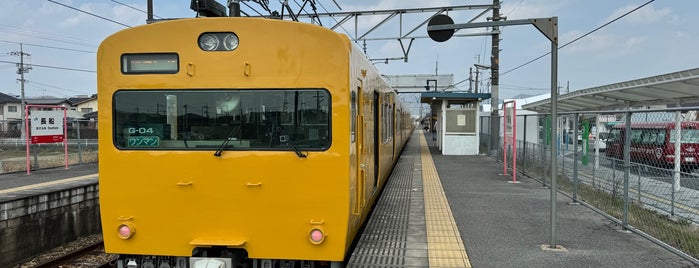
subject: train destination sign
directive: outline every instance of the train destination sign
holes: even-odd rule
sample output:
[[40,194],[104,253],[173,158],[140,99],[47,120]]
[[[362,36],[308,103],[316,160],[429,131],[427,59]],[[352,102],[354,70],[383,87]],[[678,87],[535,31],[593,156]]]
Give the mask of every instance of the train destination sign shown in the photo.
[[177,53],[144,53],[142,54],[123,54],[121,58],[122,66],[122,73],[127,74],[173,74],[178,72],[179,68],[179,61]]

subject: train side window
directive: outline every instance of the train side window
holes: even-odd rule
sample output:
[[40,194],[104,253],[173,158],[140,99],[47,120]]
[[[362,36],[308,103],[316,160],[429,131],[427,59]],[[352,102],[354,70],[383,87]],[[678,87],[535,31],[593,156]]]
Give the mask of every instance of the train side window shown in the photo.
[[666,130],[660,129],[661,130],[657,130],[656,137],[655,145],[664,145],[665,143]]
[[695,144],[699,143],[699,130],[695,129],[682,129],[682,142]]
[[638,144],[642,143],[642,137],[643,131],[640,129],[632,129],[631,132],[631,143],[634,144]]
[[357,96],[356,92],[351,92],[351,120],[350,118],[351,126],[351,142],[354,143],[356,139],[355,135],[356,135],[357,105]]

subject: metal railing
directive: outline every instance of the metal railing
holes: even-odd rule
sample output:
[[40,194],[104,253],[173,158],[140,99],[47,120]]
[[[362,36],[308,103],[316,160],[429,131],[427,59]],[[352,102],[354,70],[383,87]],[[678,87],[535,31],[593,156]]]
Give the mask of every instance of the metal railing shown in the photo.
[[[580,112],[559,115],[559,133],[553,137],[547,133],[549,124],[544,114],[518,116],[518,133],[529,133],[518,135],[517,152],[517,165],[518,171],[550,187],[551,183],[550,168],[553,163],[557,164],[557,191],[569,196],[573,202],[580,202],[621,225],[625,229],[636,232],[699,265],[699,200],[699,158],[695,154],[699,153],[699,120],[696,112],[699,108],[695,108],[616,111]],[[498,138],[497,148],[491,148],[489,128],[482,126],[480,136],[481,152],[498,152],[491,156],[501,162],[503,158],[502,137]],[[553,144],[557,144],[556,159],[552,161],[550,153]],[[512,165],[511,148],[507,149],[507,164]],[[676,143],[677,126],[681,126],[680,143]],[[489,117],[482,117],[481,122],[489,122]],[[674,161],[679,154],[681,161]]]
[[[89,163],[94,163],[98,161],[97,152],[98,152],[97,137],[97,122],[90,120],[68,120],[67,136],[68,154],[68,165],[79,165]],[[26,172],[27,164],[27,155],[26,138],[23,138],[22,133],[15,121],[4,120],[0,120],[0,173]],[[65,150],[63,142],[59,143],[52,143],[30,144],[29,155],[30,170],[34,170],[65,166]]]

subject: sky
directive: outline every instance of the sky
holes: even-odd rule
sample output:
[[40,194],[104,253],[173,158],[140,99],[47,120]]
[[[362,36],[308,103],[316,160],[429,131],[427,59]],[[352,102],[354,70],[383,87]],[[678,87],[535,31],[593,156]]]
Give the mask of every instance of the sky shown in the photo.
[[[699,4],[697,0],[656,0],[628,15],[584,37],[580,37],[644,4],[650,0],[504,0],[501,7],[501,14],[511,20],[558,17],[559,45],[558,76],[562,92],[578,90],[699,67],[699,54],[695,50],[699,44],[699,20],[695,19]],[[25,63],[32,63],[32,69],[25,73],[25,97],[64,97],[96,94],[96,52],[101,40],[120,30],[145,24],[147,0],[1,0],[0,5],[0,92],[19,97],[21,90],[17,66],[21,42]],[[469,70],[475,64],[490,65],[491,36],[453,37],[445,42],[435,42],[428,38],[417,38],[410,48],[407,62],[402,60],[376,61],[375,65],[384,75],[443,74],[454,74],[455,90],[469,90]],[[501,27],[500,60],[500,99],[508,99],[520,95],[538,95],[550,92],[551,57],[545,56],[528,64],[551,51],[551,42],[531,25]],[[492,4],[492,0],[454,1],[443,0],[316,0],[319,12],[336,12]],[[395,18],[370,33],[367,38],[391,37],[410,31],[435,13],[420,13],[403,15],[401,26]],[[154,14],[162,18],[190,18],[196,15],[189,8],[190,0],[154,0]],[[397,40],[384,41],[376,40],[362,44],[369,59],[402,58],[403,53]],[[364,16],[359,20],[357,32],[361,35],[373,27],[386,16]],[[457,23],[466,23],[483,10],[450,11],[449,16]],[[336,31],[354,36],[354,22],[348,22]],[[481,89],[487,89],[490,72],[481,71]],[[281,10],[279,1],[273,0],[268,2],[271,10]],[[413,36],[426,36],[426,26],[421,26]],[[292,9],[297,10],[301,0],[289,0]],[[482,32],[486,29],[459,30],[459,33]],[[322,22],[326,27],[337,22],[327,19]],[[243,2],[262,11],[252,0]],[[243,11],[255,13],[243,4]],[[491,12],[475,21],[484,21]],[[86,14],[76,9],[94,14]]]

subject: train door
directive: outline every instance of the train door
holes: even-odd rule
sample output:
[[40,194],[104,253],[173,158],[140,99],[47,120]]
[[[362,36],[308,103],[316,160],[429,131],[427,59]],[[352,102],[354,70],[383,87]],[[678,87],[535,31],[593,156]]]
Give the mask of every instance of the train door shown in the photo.
[[357,169],[355,181],[356,183],[354,214],[361,214],[362,209],[365,205],[364,187],[366,178],[366,151],[364,148],[365,129],[364,118],[365,113],[364,109],[363,88],[363,80],[358,79],[359,87],[358,85],[356,94],[353,93],[352,97],[353,119],[354,120],[353,125],[356,129],[355,134],[356,165]]
[[374,120],[373,142],[374,146],[373,151],[374,152],[373,156],[374,160],[373,163],[374,167],[373,186],[370,193],[373,193],[377,188],[379,176],[379,172],[380,146],[381,142],[380,133],[380,125],[380,121],[385,119],[380,116],[379,108],[381,104],[378,93],[374,92],[373,104]]
[[392,101],[393,107],[391,116],[392,120],[391,124],[392,128],[392,134],[391,132],[392,140],[392,154],[391,159],[395,164],[396,153],[397,155],[397,149],[396,144],[400,134],[400,129],[399,122],[401,122],[400,117],[401,115],[395,104],[396,103]]

